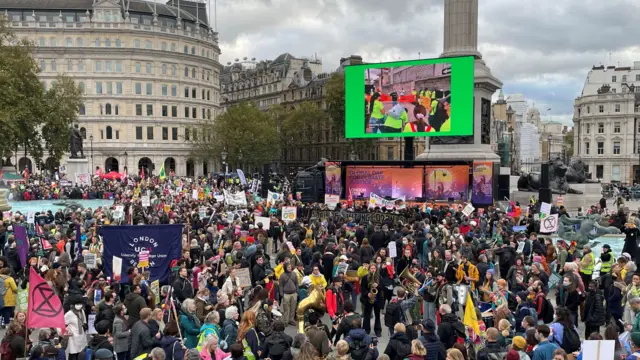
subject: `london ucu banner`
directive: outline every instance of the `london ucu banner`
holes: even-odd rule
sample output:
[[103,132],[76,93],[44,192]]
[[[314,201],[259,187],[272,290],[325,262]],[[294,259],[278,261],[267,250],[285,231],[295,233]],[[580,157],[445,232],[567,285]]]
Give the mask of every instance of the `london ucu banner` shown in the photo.
[[103,253],[104,267],[104,273],[108,276],[112,276],[112,265],[114,256],[122,258],[121,283],[128,283],[127,268],[138,266],[139,255],[141,251],[149,251],[149,268],[151,275],[151,281],[156,280],[163,282],[168,280],[171,271],[170,266],[171,261],[179,259],[181,255],[181,243],[182,225],[145,225],[143,226],[106,226],[101,228],[104,249]]

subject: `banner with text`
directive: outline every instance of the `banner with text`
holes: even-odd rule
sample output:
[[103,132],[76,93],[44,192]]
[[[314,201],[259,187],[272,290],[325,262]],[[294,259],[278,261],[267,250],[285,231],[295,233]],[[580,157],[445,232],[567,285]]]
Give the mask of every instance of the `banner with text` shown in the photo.
[[[101,234],[104,240],[104,254],[103,258],[105,263],[104,270],[107,276],[112,276],[112,264],[114,256],[121,258],[124,267],[137,266],[140,252],[149,251],[149,269],[151,273],[151,280],[157,280],[164,281],[168,280],[171,270],[170,266],[172,261],[181,258],[181,243],[182,225],[146,225],[144,226],[109,226],[101,228]],[[128,283],[128,277],[121,277],[121,283]]]
[[385,197],[413,199],[422,197],[422,180],[423,172],[422,168],[399,168],[360,166],[352,166],[347,168],[346,185],[354,198],[368,198],[372,192],[380,196]]
[[321,220],[326,219],[324,220],[335,219],[352,218],[355,223],[364,224],[370,222],[374,224],[382,224],[389,221],[395,224],[399,221],[407,221],[407,219],[404,215],[385,213],[353,212],[342,210],[335,211],[314,209],[309,213],[309,219],[313,218]]
[[340,196],[342,191],[341,172],[341,168],[339,163],[333,162],[325,162],[325,194],[334,195]]
[[225,189],[224,192],[224,200],[227,205],[238,206],[246,206],[247,204],[246,196],[244,192],[239,192],[233,193]]
[[390,209],[402,209],[406,208],[405,200],[404,198],[394,199],[388,200],[384,198],[373,193],[370,193],[369,208],[377,208],[375,207]]

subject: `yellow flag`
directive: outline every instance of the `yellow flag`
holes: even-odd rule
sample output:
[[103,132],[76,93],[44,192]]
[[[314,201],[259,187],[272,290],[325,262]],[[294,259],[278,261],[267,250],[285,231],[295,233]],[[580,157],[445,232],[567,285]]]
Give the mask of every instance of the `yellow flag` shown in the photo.
[[473,329],[476,336],[479,336],[480,332],[478,320],[476,314],[475,307],[472,300],[470,293],[468,291],[464,314],[463,324]]

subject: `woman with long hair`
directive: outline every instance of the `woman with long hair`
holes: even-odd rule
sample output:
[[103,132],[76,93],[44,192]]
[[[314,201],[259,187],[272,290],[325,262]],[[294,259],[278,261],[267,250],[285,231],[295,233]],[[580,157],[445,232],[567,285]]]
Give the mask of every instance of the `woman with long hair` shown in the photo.
[[306,341],[308,342],[303,343],[301,347],[297,357],[296,356],[295,360],[319,360],[320,358],[317,353],[316,349],[310,341]]
[[255,329],[256,321],[256,314],[251,310],[247,310],[242,316],[238,330],[237,342],[242,344],[245,350],[250,350],[256,358],[259,358],[261,354],[260,347],[261,346],[257,330]]
[[564,332],[573,330],[577,332],[577,328],[573,324],[571,312],[565,307],[561,306],[556,308],[556,317],[554,322],[549,326],[553,331],[553,339],[549,339],[562,346],[563,342]]
[[482,301],[486,303],[490,303],[492,294],[497,290],[497,285],[493,277],[494,273],[494,269],[488,269],[485,275],[485,280],[483,284],[480,288],[482,292]]
[[604,340],[611,340],[615,341],[614,352],[614,359],[619,359],[624,358],[628,355],[626,350],[621,344],[619,338],[619,334],[617,325],[611,323],[605,328],[604,335]]
[[558,287],[558,295],[556,298],[556,305],[559,306],[566,307],[570,311],[572,319],[573,324],[577,326],[578,316],[578,309],[580,305],[581,300],[577,290],[577,283],[572,275],[566,275],[563,279],[562,285]]

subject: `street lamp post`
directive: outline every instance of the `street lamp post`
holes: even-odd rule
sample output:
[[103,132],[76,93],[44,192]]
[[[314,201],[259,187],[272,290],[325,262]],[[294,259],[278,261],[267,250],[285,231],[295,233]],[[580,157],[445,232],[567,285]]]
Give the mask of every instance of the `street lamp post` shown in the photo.
[[127,172],[128,172],[128,154],[126,150],[125,150],[124,154],[125,156],[125,160],[124,171]]
[[222,151],[221,156],[222,163],[224,167],[224,173],[225,183],[226,183],[228,171],[228,167],[227,160],[228,154],[226,150],[226,149]]
[[90,138],[90,142],[91,158],[91,170],[92,172],[94,168],[93,159],[93,135],[90,135],[89,140]]
[[552,135],[549,134],[547,138],[548,142],[548,160],[550,163],[551,157],[551,145]]

